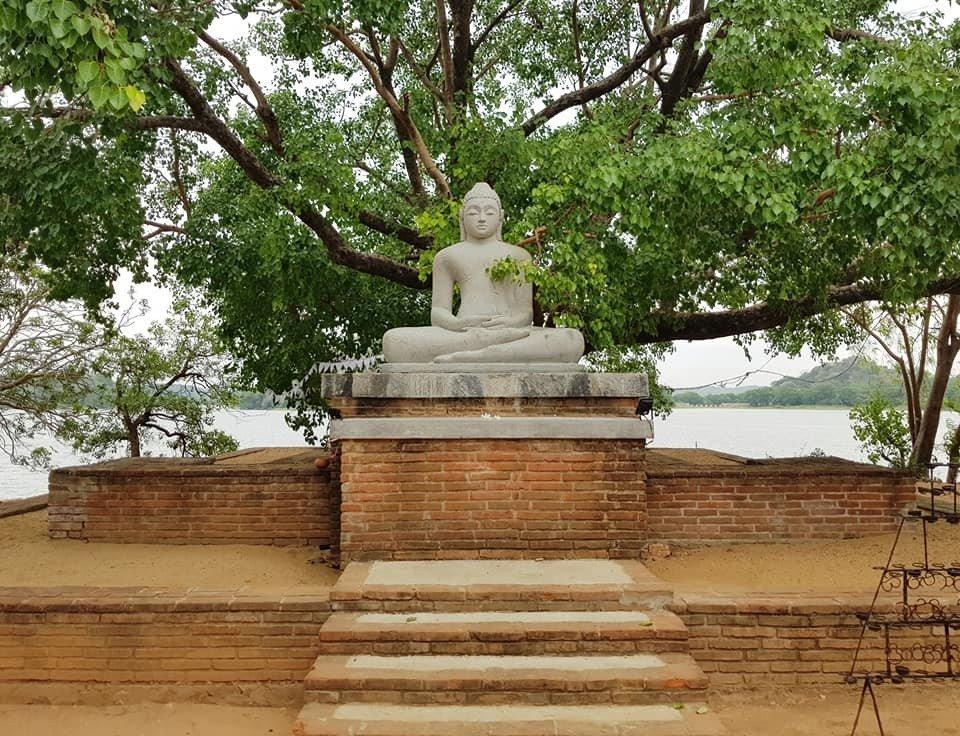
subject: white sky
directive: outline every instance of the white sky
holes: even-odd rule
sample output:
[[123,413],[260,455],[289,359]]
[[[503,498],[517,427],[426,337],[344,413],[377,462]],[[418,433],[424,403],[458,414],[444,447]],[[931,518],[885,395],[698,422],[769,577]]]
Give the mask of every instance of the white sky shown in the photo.
[[[766,385],[785,375],[798,375],[819,363],[808,355],[793,359],[784,356],[767,354],[765,342],[758,340],[751,345],[749,359],[730,337],[714,340],[675,343],[675,351],[662,362],[660,367],[662,383],[675,388],[693,388],[724,381],[726,386],[745,385]],[[150,284],[133,285],[133,298],[147,300],[149,311],[145,320],[160,320],[169,310],[171,298],[169,292]],[[894,5],[902,13],[909,16],[939,8],[944,11],[947,19],[951,20],[960,16],[960,0],[901,0]],[[117,301],[124,307],[129,303],[128,293],[132,285],[130,275],[124,272],[116,284]],[[231,23],[229,27],[220,26],[221,38],[228,39],[235,36],[238,27]],[[251,67],[259,66],[256,59],[252,59]]]

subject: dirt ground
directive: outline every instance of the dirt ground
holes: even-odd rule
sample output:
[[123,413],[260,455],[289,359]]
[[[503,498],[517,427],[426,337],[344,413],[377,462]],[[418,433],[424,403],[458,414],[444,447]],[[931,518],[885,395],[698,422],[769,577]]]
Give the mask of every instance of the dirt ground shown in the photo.
[[[720,717],[732,736],[847,736],[851,733],[860,693],[860,685],[849,686],[835,686],[746,690],[727,694],[711,694],[708,699],[710,706]],[[897,686],[887,684],[876,689],[881,718],[886,736],[916,736],[923,734],[942,736],[960,736],[960,687],[949,684],[920,684]],[[858,736],[874,736],[880,732],[868,697],[857,732]]]
[[76,736],[273,736],[289,736],[297,709],[244,707],[181,703],[108,706],[0,705],[0,733],[21,736],[49,736],[53,734]]
[[[338,573],[321,563],[317,549],[272,547],[247,545],[172,545],[114,544],[68,540],[51,540],[46,534],[46,511],[0,519],[0,586],[134,586],[184,588],[197,587],[223,589],[244,587],[259,592],[286,591],[306,592],[332,586]],[[15,733],[1,729],[0,733]]]
[[[647,563],[649,569],[664,580],[677,584],[677,590],[729,592],[785,592],[804,591],[821,592],[874,591],[879,573],[872,568],[886,563],[895,535],[890,534],[838,541],[783,544],[755,544],[705,547],[694,549],[672,548],[673,555],[665,560]],[[960,559],[960,527],[940,522],[927,526],[931,562],[955,563]],[[915,562],[923,558],[922,528],[919,523],[907,523],[903,529],[895,562]]]
[[[289,708],[258,708],[177,703],[96,707],[90,706],[0,705],[0,733],[21,736],[47,736],[52,733],[79,736],[288,736],[297,711]],[[732,736],[847,736],[851,730],[859,696],[859,688],[838,686],[816,688],[759,689],[727,694],[712,694],[708,700],[710,708],[717,712]],[[935,734],[939,736],[960,736],[960,688],[944,685],[886,686],[878,688],[878,698],[886,736],[915,736],[919,734]],[[861,720],[858,736],[873,736],[878,733],[872,710],[866,710]]]
[[[267,592],[332,586],[338,574],[323,564],[317,551],[311,548],[288,548],[245,545],[168,545],[118,544],[48,539],[45,511],[0,519],[0,586],[109,586],[249,588]],[[752,592],[868,592],[876,586],[877,572],[872,568],[885,562],[895,535],[884,535],[832,542],[714,546],[691,549],[674,547],[672,557],[647,564],[651,571],[681,591]],[[960,527],[940,523],[928,527],[931,560],[960,563]],[[896,559],[904,563],[922,558],[921,525],[905,525]]]

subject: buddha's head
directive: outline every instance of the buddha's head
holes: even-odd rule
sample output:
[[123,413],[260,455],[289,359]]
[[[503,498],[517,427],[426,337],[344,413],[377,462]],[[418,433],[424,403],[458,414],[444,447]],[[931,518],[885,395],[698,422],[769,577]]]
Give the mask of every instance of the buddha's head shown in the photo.
[[469,191],[464,198],[463,205],[460,211],[460,220],[461,240],[486,240],[492,238],[502,241],[502,224],[503,216],[501,204],[498,195],[486,182],[478,182]]

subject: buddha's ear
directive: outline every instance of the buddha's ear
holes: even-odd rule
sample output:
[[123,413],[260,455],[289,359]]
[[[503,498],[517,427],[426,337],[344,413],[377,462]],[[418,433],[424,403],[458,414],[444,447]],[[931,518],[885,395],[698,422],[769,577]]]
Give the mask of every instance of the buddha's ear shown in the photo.
[[465,203],[460,209],[458,214],[458,218],[460,227],[460,241],[462,242],[467,239],[464,223],[464,215]]

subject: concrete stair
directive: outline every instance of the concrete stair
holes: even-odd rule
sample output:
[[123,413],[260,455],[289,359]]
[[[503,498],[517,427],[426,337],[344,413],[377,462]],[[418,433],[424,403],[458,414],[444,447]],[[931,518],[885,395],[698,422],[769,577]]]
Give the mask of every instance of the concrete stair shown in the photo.
[[294,732],[306,736],[397,736],[432,735],[537,736],[541,734],[681,736],[713,736],[724,732],[715,718],[696,713],[697,707],[680,703],[704,699],[707,678],[688,652],[687,630],[680,618],[663,608],[673,593],[636,561],[551,560],[547,561],[443,561],[350,563],[330,595],[334,612],[321,629],[321,653],[304,682],[306,703]]
[[295,736],[419,736],[722,736],[726,731],[715,715],[697,713],[697,703],[678,708],[666,705],[640,706],[398,706],[375,703],[357,703],[337,706],[309,704],[302,710],[294,727]]
[[390,613],[335,613],[328,619],[320,634],[323,651],[329,654],[359,654],[404,655],[417,654],[462,655],[494,654],[507,655],[555,655],[684,652],[688,650],[688,632],[681,619],[670,611],[538,611]]
[[573,656],[435,655],[380,656],[376,655],[321,655],[305,680],[305,697],[308,701],[332,703],[348,702],[361,699],[395,703],[496,704],[571,704],[671,702],[703,696],[708,679],[688,654],[648,654]]
[[436,561],[350,563],[330,593],[332,610],[393,612],[460,611],[526,611],[641,610],[662,608],[672,600],[672,590],[652,574],[640,562],[599,560],[513,560],[493,561]]

